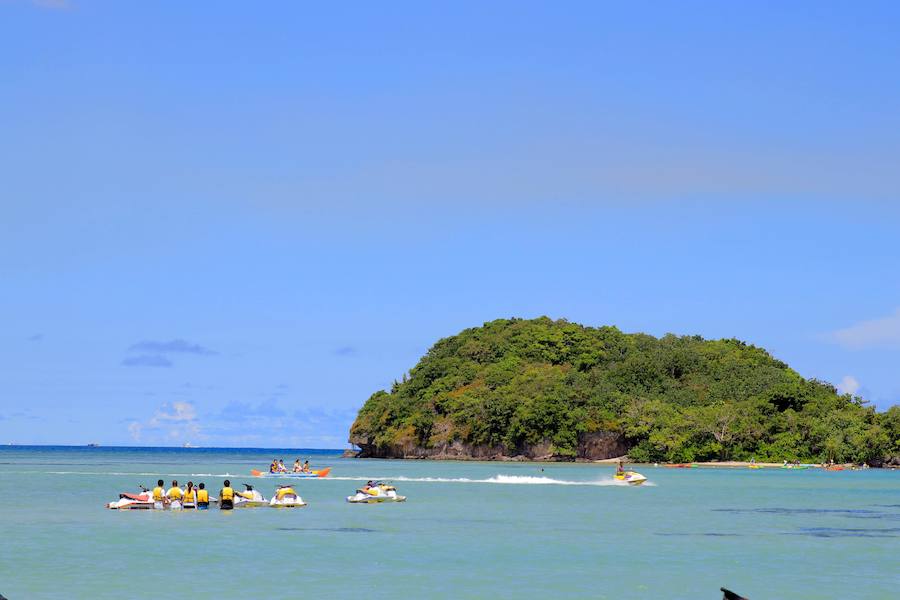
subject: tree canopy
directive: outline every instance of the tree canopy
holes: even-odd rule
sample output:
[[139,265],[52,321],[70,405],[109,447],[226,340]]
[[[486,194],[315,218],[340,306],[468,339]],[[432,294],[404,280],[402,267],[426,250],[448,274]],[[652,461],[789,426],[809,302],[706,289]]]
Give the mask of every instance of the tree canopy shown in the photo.
[[390,391],[375,392],[360,411],[351,429],[351,441],[368,439],[377,449],[411,445],[427,448],[457,440],[469,445],[498,447],[512,457],[528,445],[550,442],[554,456],[574,459],[579,439],[588,433],[611,432],[620,435],[634,461],[785,460],[877,463],[900,454],[900,406],[879,414],[858,397],[840,393],[829,383],[806,379],[761,348],[735,339],[707,340],[699,336],[627,334],[612,326],[592,327],[543,317],[530,320],[498,319],[438,341]]

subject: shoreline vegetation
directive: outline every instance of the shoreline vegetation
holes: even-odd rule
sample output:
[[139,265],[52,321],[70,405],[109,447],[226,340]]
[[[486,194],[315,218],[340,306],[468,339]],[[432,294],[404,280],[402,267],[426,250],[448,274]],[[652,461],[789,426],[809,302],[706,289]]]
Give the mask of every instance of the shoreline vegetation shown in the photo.
[[708,466],[750,466],[781,467],[783,463],[900,466],[900,405],[879,413],[862,398],[841,393],[830,383],[805,378],[761,348],[736,339],[707,340],[699,336],[625,334],[613,326],[591,327],[543,317],[535,319],[499,319],[438,341],[390,391],[376,391],[361,408],[351,428],[348,442],[360,448],[357,457],[463,460],[573,461],[592,462],[624,458],[633,463],[690,463]]

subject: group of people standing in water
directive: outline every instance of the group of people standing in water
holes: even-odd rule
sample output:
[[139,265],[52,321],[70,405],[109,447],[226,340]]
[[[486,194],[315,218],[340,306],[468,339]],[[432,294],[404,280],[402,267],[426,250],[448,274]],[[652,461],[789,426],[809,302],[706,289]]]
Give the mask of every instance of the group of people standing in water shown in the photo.
[[[270,473],[285,473],[289,472],[284,463],[283,459],[274,459],[270,465]],[[299,457],[294,461],[292,472],[297,473],[310,473],[309,461],[307,460],[301,465]]]
[[[167,491],[164,486],[164,481],[160,479],[152,492],[152,499],[157,508],[163,508],[177,503],[184,509],[192,509],[205,510],[209,508],[209,492],[205,488],[205,483],[201,483],[195,488],[193,482],[189,481],[183,490],[174,479]],[[219,508],[224,510],[233,509],[235,492],[231,485],[229,480],[224,480],[224,486],[219,493]]]

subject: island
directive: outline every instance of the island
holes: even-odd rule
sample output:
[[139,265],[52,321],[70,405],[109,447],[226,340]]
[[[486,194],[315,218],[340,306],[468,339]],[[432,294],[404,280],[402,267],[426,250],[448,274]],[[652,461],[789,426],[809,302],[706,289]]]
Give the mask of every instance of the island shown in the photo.
[[591,327],[545,317],[534,319],[498,319],[438,341],[389,391],[376,391],[363,405],[350,429],[349,442],[359,448],[358,457],[497,460],[592,461],[624,456],[635,462],[755,461],[785,461],[854,463],[875,466],[900,464],[900,405],[880,413],[860,397],[841,393],[830,383],[805,378],[763,349],[736,339],[709,340],[698,336],[627,334],[612,326]]

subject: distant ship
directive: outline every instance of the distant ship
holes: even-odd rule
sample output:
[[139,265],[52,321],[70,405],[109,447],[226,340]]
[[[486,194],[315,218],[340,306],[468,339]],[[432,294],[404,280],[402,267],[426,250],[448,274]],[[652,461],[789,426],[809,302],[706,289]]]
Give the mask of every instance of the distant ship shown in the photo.
[[97,443],[90,443],[86,445],[88,446],[86,447],[91,447],[93,448],[101,446]]
[[193,448],[196,446],[194,446],[189,442],[185,442],[182,447],[185,448]]

